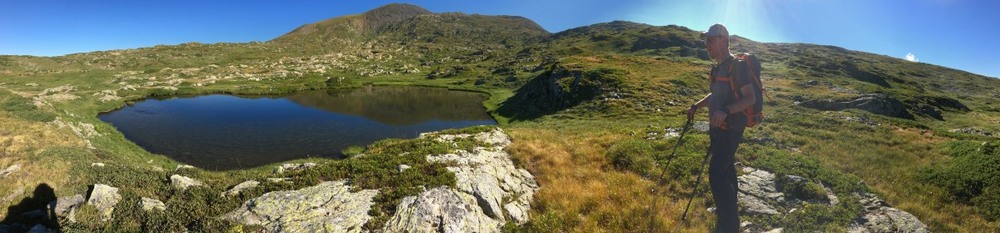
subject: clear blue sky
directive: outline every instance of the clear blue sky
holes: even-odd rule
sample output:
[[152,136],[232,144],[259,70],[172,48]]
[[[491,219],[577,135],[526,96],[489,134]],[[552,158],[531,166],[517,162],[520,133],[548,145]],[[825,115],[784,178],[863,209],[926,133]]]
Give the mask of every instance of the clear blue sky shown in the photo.
[[[511,0],[483,1],[438,0],[434,1],[396,1],[416,4],[435,12],[460,12],[493,15],[517,15],[532,19],[551,32],[613,20],[626,20],[656,25],[679,25],[702,31],[715,22],[727,24],[731,32],[760,42],[798,42],[831,45],[906,59],[907,54],[922,62],[955,68],[994,77],[1000,76],[1000,1],[984,0],[697,0],[660,1],[646,0],[616,1],[576,0],[569,1]],[[77,52],[144,47],[162,44],[267,41],[302,25],[341,15],[360,13],[392,1],[332,0],[268,1],[193,1],[189,0],[141,1],[109,0],[87,1],[28,0],[0,0],[0,54],[54,56]]]

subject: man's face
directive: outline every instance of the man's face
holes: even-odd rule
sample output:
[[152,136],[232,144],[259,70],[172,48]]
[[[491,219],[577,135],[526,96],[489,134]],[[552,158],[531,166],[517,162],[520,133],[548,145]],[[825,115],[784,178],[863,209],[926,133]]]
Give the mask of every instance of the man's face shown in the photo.
[[717,36],[713,36],[715,37],[710,37],[706,38],[706,45],[711,58],[714,59],[719,56],[718,54],[722,45],[722,38]]

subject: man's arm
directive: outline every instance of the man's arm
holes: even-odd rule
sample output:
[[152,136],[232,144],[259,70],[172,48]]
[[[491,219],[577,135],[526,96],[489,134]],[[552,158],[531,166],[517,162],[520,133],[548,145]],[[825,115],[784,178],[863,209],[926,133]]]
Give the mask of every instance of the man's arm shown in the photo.
[[705,96],[705,97],[698,101],[690,107],[687,111],[687,116],[689,120],[693,118],[699,108],[706,106],[711,96],[711,93]]
[[753,106],[756,102],[756,91],[751,84],[746,84],[741,87],[741,92],[739,93],[744,93],[743,98],[736,102],[731,104],[724,107],[729,110],[728,114],[743,112],[747,108]]
[[706,106],[708,101],[711,96],[711,93],[705,96],[705,97],[698,101],[693,105],[693,107],[698,108],[704,107]]

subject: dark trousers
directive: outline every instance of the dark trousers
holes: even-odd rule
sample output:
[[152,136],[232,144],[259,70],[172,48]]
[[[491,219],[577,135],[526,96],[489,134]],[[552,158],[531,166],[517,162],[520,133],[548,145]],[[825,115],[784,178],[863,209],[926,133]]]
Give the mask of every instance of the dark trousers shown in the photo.
[[734,161],[735,153],[742,139],[745,127],[730,127],[729,131],[717,128],[710,129],[710,135],[712,155],[709,167],[709,180],[716,207],[717,220],[716,225],[716,232],[726,233],[733,232],[739,232],[740,221],[738,216],[737,197],[738,185]]

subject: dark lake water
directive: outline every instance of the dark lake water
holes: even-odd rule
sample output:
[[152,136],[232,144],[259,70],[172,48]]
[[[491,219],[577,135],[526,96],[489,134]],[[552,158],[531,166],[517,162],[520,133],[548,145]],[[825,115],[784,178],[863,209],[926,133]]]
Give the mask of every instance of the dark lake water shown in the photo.
[[339,157],[341,150],[353,145],[362,146],[385,138],[415,138],[419,133],[478,125],[496,125],[495,120],[487,114],[482,104],[485,96],[477,93],[456,91],[438,88],[412,87],[386,87],[375,86],[352,89],[315,90],[277,96],[253,96],[211,95],[162,99],[148,99],[111,112],[99,114],[98,118],[113,125],[131,141],[151,152],[168,156],[181,162],[209,170],[226,170],[252,167],[270,163],[313,156]]

